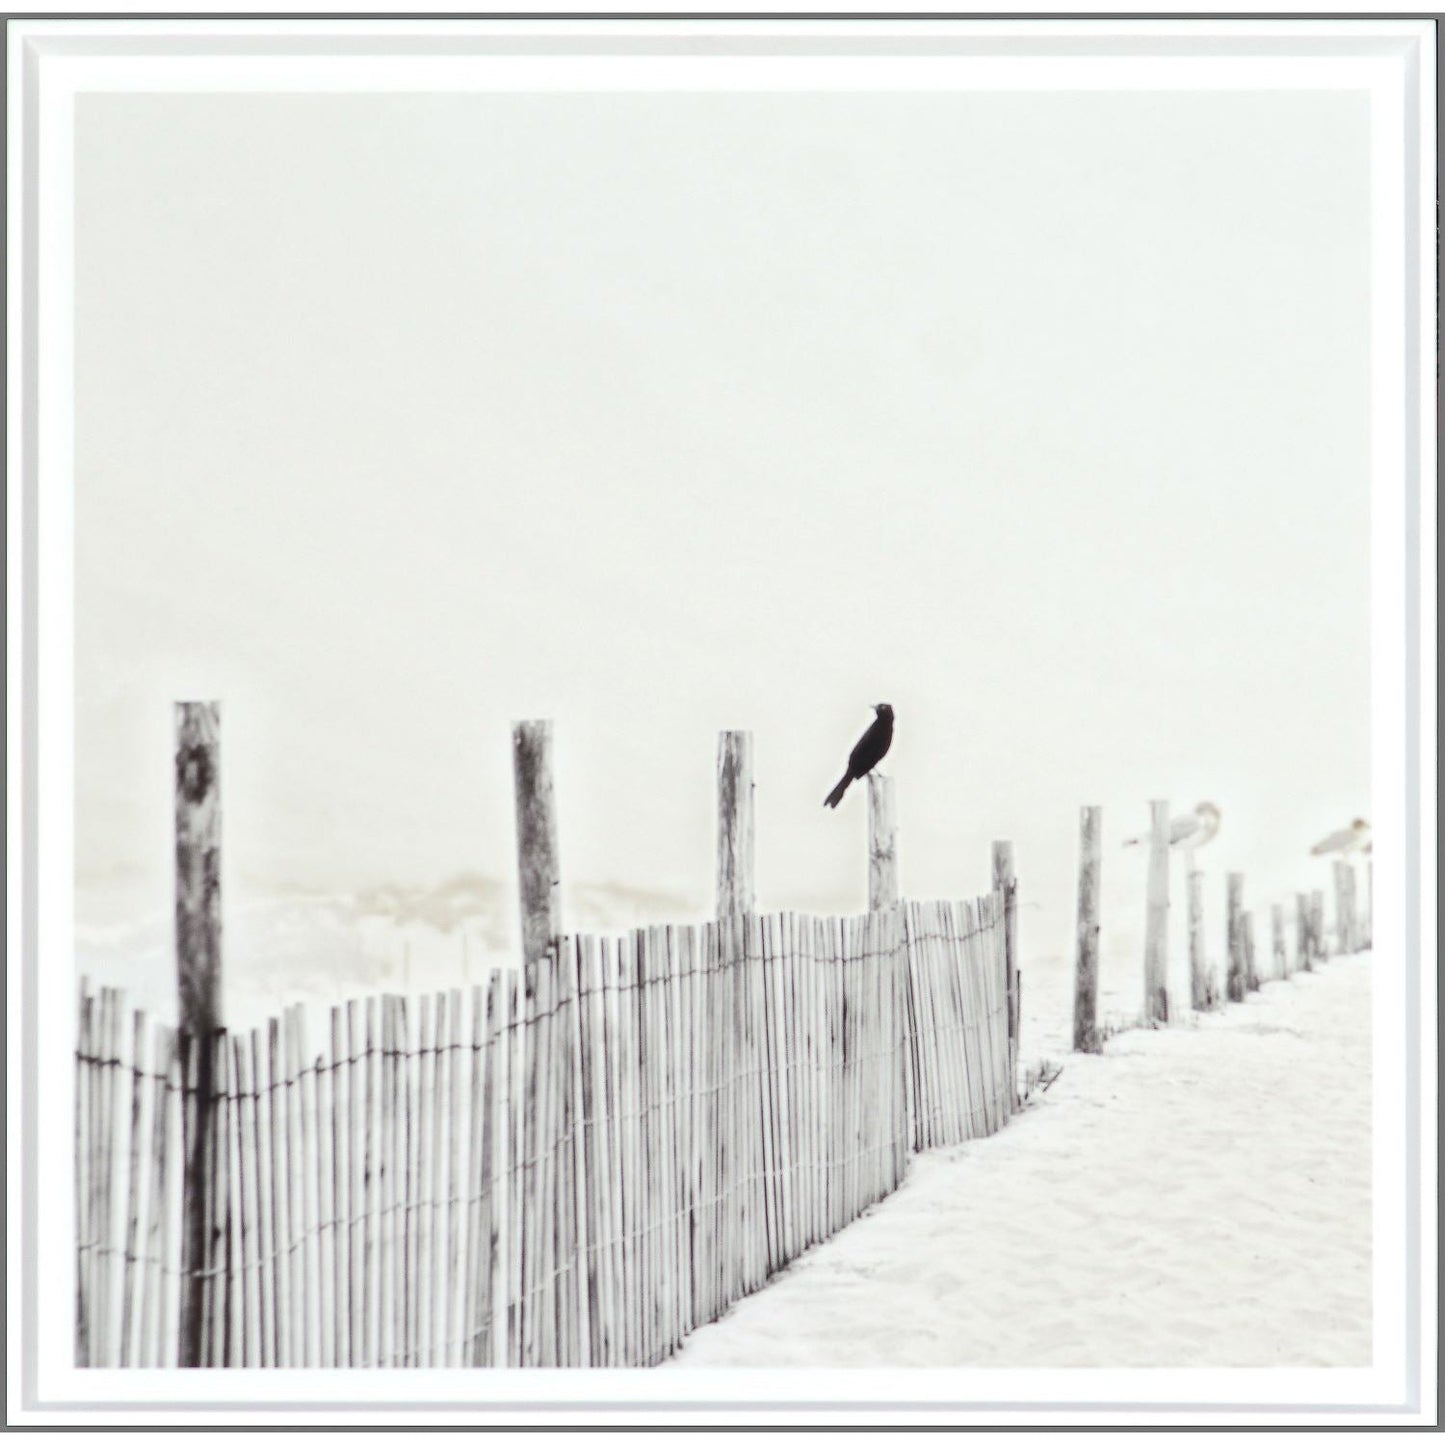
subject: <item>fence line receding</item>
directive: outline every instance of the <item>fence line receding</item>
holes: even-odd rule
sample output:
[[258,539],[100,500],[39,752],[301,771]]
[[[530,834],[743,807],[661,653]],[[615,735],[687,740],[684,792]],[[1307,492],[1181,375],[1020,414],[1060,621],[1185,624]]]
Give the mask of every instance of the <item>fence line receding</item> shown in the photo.
[[[908,902],[862,916],[741,915],[698,926],[656,926],[617,937],[567,936],[532,969],[492,971],[484,985],[412,997],[386,994],[332,1008],[328,1035],[314,1053],[297,1005],[259,1028],[198,1038],[123,1012],[119,990],[82,988],[77,1066],[77,1360],[86,1365],[172,1366],[181,1362],[182,1286],[195,1287],[202,1364],[217,1366],[621,1366],[654,1364],[810,1245],[834,1233],[899,1184],[911,1151],[993,1133],[1013,1110],[1004,901],[998,892],[968,902]],[[183,1258],[183,1147],[199,1105],[212,1111],[201,1258]]]

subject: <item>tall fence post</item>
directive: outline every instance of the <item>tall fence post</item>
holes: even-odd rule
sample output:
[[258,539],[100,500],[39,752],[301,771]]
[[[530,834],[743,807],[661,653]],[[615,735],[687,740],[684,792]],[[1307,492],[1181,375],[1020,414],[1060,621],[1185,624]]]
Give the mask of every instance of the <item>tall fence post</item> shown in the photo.
[[1018,1098],[1017,1079],[1021,1016],[1021,978],[1018,967],[1017,926],[1017,880],[1015,870],[1013,843],[1009,841],[994,841],[992,845],[992,876],[994,889],[1003,894],[1004,912],[1010,1075],[1016,1103]]
[[753,752],[752,733],[741,730],[719,732],[717,759],[717,858],[716,897],[717,917],[722,918],[755,913],[754,857],[755,853]]
[[1304,892],[1296,892],[1296,967],[1308,971],[1312,971],[1313,961],[1311,942],[1310,910],[1307,897]]
[[1073,1046],[1076,1051],[1097,1052],[1099,1048],[1097,1021],[1097,997],[1100,920],[1099,915],[1101,864],[1101,807],[1085,805],[1080,812],[1080,854],[1077,915],[1075,994]]
[[1231,872],[1227,876],[1227,995],[1232,1002],[1241,1002],[1245,996],[1247,977],[1245,968],[1242,913],[1243,873]]
[[1348,886],[1351,866],[1340,858],[1333,861],[1333,873],[1335,908],[1335,948],[1338,953],[1350,953]]
[[869,912],[883,911],[899,900],[897,845],[897,828],[893,779],[874,772],[867,774],[869,842],[868,883]]
[[1316,961],[1324,962],[1328,956],[1325,944],[1324,917],[1324,892],[1320,888],[1312,891],[1310,901],[1310,913],[1312,948],[1313,956]]
[[1196,866],[1194,849],[1190,848],[1186,851],[1188,925],[1191,990],[1191,1007],[1198,1012],[1212,1009],[1217,1001],[1214,982],[1209,969],[1205,946],[1203,896],[1203,876]]
[[174,806],[175,857],[175,928],[179,1026],[194,1060],[195,1096],[191,1107],[182,1111],[184,1124],[183,1201],[178,1359],[184,1368],[202,1365],[203,1326],[213,1182],[206,1164],[217,1125],[212,1072],[212,1039],[222,1019],[220,848],[219,702],[180,702],[175,705]]
[[1272,931],[1272,951],[1274,976],[1282,979],[1287,977],[1289,972],[1285,936],[1284,906],[1277,902],[1271,905]]
[[1346,942],[1346,951],[1352,954],[1361,949],[1361,933],[1357,891],[1358,875],[1354,864],[1351,860],[1344,863],[1344,889],[1345,909],[1344,934]]
[[1366,858],[1366,905],[1364,919],[1364,947],[1372,949],[1373,943],[1373,861],[1372,853]]
[[1150,803],[1151,823],[1149,846],[1145,951],[1145,1019],[1149,1022],[1167,1022],[1169,1018],[1167,959],[1170,827],[1168,801],[1154,799]]
[[1245,976],[1247,988],[1251,991],[1257,991],[1262,985],[1256,962],[1254,920],[1254,914],[1252,910],[1245,913],[1243,917],[1243,943]]
[[518,722],[513,728],[513,752],[517,841],[524,978],[532,979],[536,967],[562,933],[557,823],[552,764],[552,725],[549,719]]

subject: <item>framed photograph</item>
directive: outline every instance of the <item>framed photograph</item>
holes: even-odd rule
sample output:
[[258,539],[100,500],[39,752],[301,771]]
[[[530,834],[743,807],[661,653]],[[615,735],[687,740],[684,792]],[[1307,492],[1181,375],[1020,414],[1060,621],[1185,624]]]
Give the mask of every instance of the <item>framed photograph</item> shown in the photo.
[[1002,1425],[1436,1423],[1436,26],[1431,18],[392,16],[329,19],[50,17],[8,21],[8,654],[9,1422],[32,1425]]

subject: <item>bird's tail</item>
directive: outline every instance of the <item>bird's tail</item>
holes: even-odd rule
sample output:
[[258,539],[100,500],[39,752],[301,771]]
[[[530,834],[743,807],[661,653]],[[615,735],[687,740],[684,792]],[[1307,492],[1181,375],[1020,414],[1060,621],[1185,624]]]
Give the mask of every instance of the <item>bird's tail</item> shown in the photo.
[[843,797],[851,781],[851,775],[846,772],[824,801],[824,807],[835,808]]

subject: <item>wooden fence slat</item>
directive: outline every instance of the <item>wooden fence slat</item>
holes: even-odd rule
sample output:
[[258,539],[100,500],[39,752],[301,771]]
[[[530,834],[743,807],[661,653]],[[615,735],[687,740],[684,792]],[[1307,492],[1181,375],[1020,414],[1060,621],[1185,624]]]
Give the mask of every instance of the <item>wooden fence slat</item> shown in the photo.
[[508,1023],[507,1066],[507,1107],[505,1115],[505,1146],[507,1163],[507,1362],[514,1367],[523,1364],[522,1261],[524,1246],[524,1221],[521,1215],[526,1142],[523,1132],[525,1109],[525,1043],[526,979],[511,973],[507,982]]
[[289,1270],[291,1235],[288,1202],[284,1056],[281,1045],[282,1018],[273,1016],[266,1024],[267,1083],[265,1096],[270,1163],[271,1287],[275,1313],[274,1359],[278,1368],[293,1365],[291,1350],[291,1303]]
[[93,1365],[93,1326],[95,1307],[93,1216],[95,1115],[93,1014],[94,1001],[88,990],[88,981],[82,977],[80,988],[79,1017],[76,1054],[75,1196],[76,1200],[76,1365],[81,1368]]
[[607,1182],[610,1195],[610,1310],[609,1365],[625,1364],[633,1360],[631,1336],[632,1298],[628,1266],[630,1257],[627,1244],[626,1175],[627,1100],[624,1087],[625,1011],[620,959],[621,940],[603,938],[599,946],[602,991],[604,1099],[607,1118]]
[[541,963],[546,956],[545,950],[536,961],[527,963],[522,1035],[524,1060],[521,1185],[522,1189],[518,1228],[522,1244],[520,1291],[523,1365],[534,1366],[540,1362],[540,1279],[544,1220],[540,1204],[540,1159],[543,1121],[540,1109],[544,1087],[542,1064],[544,1058],[539,1017],[544,976]]
[[503,1079],[501,1056],[504,1038],[504,999],[501,973],[494,968],[489,974],[485,1003],[485,1049],[480,1098],[481,1117],[479,1190],[481,1197],[479,1224],[479,1334],[472,1363],[494,1366],[499,1361],[496,1322],[498,1302],[502,1297],[499,1230],[504,1210],[498,1198],[497,1131]]
[[138,1353],[137,1333],[139,1320],[137,1259],[139,1224],[141,1208],[141,1131],[145,1053],[145,1014],[138,1009],[132,1013],[132,1031],[130,1060],[131,1102],[128,1133],[129,1161],[127,1176],[126,1215],[121,1292],[122,1306],[120,1329],[121,1364],[126,1367],[136,1365]]
[[578,1296],[582,1314],[578,1324],[578,1365],[589,1366],[600,1364],[601,1256],[597,1245],[600,1226],[600,1200],[597,1186],[595,1097],[593,1091],[592,1055],[595,1042],[591,1027],[592,1003],[590,976],[591,941],[583,936],[570,939],[567,957],[573,1006],[570,1036],[574,1059],[574,1095],[573,1169],[575,1188],[575,1213],[578,1223]]
[[338,1367],[336,1305],[338,1297],[336,1279],[336,1241],[334,1203],[334,1176],[330,1158],[333,1146],[330,1123],[334,1110],[333,1070],[322,1051],[316,1055],[312,1066],[314,1115],[314,1151],[316,1182],[316,1242],[318,1289],[318,1364],[324,1367]]
[[546,986],[542,1036],[543,1040],[542,1073],[544,1084],[541,1175],[543,1232],[542,1238],[540,1359],[546,1365],[555,1367],[566,1364],[564,1349],[568,1261],[564,1203],[566,1192],[561,1144],[565,1133],[565,1103],[562,1070],[564,1052],[559,1043],[562,1032],[559,954],[559,941],[555,939],[544,964]]
[[225,1030],[217,1030],[211,1041],[219,1112],[214,1137],[214,1216],[211,1229],[212,1251],[208,1266],[211,1324],[211,1352],[209,1363],[214,1366],[229,1366],[235,1363],[236,1334],[232,1322],[237,1293],[233,1288],[235,1251],[233,1232],[235,1221],[231,1197],[231,1161],[237,1117],[229,1036]]
[[[195,1283],[194,1328],[197,1344],[196,1365],[206,1366],[212,1363],[210,1317],[212,1278],[208,1270],[214,1254],[212,1238],[215,1192],[215,1139],[219,1129],[219,1110],[216,1097],[218,1082],[215,1076],[213,1039],[208,1035],[197,1035],[194,1040],[195,1070],[190,1089],[191,1126],[195,1140],[197,1177],[202,1187],[198,1188],[200,1228],[193,1236],[195,1249],[187,1273]],[[190,1198],[189,1177],[183,1181],[183,1197]],[[183,1324],[183,1350],[186,1331]],[[202,1128],[203,1119],[210,1122]],[[183,1230],[189,1221],[183,1219]]]
[[141,1287],[138,1365],[148,1367],[160,1364],[160,1349],[155,1335],[164,1307],[162,1270],[169,1257],[162,1243],[167,1204],[166,1155],[168,1109],[167,1088],[174,1046],[172,1030],[158,1024],[154,1031],[154,1067],[151,1073],[150,1140]]
[[622,1362],[620,1334],[620,1221],[616,1199],[617,1167],[617,1121],[615,1095],[612,1083],[612,1057],[617,1047],[613,1019],[613,988],[607,939],[586,938],[585,974],[594,993],[590,1012],[591,1040],[588,1053],[594,1128],[591,1138],[596,1201],[598,1293],[597,1352],[593,1363],[609,1368]]
[[481,1231],[481,1136],[484,1122],[483,1113],[486,1034],[482,1012],[484,995],[482,988],[470,987],[470,1034],[466,1051],[468,1099],[465,1192],[465,1240],[463,1248],[461,1322],[457,1343],[459,1365],[474,1365],[479,1344],[480,1314],[478,1307],[478,1275],[479,1235]]
[[364,1095],[359,1065],[360,1025],[358,999],[352,998],[345,1003],[343,1040],[345,1055],[346,1105],[341,1123],[345,1141],[345,1179],[346,1205],[344,1217],[347,1263],[347,1331],[349,1363],[357,1367],[365,1363],[365,1321],[362,1309],[364,1294],[363,1272],[365,1208],[361,1169],[364,1144],[362,1140]]
[[385,1220],[382,1210],[381,1187],[381,1167],[380,1079],[381,1067],[379,1024],[380,1002],[375,996],[366,999],[364,1015],[364,1128],[363,1183],[364,1191],[363,1294],[364,1364],[381,1365],[381,1247]]
[[308,1059],[304,1007],[298,1004],[293,1011],[287,1042],[291,1052],[291,1070],[295,1079],[293,1140],[298,1146],[293,1158],[293,1177],[300,1175],[296,1188],[301,1210],[300,1292],[302,1307],[299,1313],[302,1345],[301,1364],[308,1368],[320,1365],[322,1329],[319,1230],[319,1147],[315,1135],[317,1081],[314,1068],[304,1061]]
[[97,1071],[98,1083],[98,1156],[94,1208],[95,1289],[92,1339],[93,1363],[113,1366],[111,1315],[112,1240],[111,1235],[113,1163],[114,1079],[115,1034],[118,1011],[117,992],[103,987],[100,997],[100,1021]]
[[436,1095],[433,996],[424,993],[418,1000],[418,1128],[416,1190],[414,1195],[416,1223],[416,1281],[414,1293],[416,1309],[414,1366],[427,1367],[433,1364],[433,1240],[432,1221],[434,1196],[432,1186],[435,1133],[434,1120]]
[[261,1308],[261,1363],[274,1368],[279,1366],[280,1304],[277,1288],[277,1263],[281,1253],[275,1207],[276,1195],[269,1104],[271,1085],[267,1051],[263,1049],[261,1029],[254,1028],[249,1031],[250,1069],[252,1083],[251,1122],[256,1167],[256,1242],[258,1253],[258,1297]]
[[413,1310],[415,1274],[415,1171],[413,1165],[416,1142],[414,1078],[416,1060],[411,1037],[411,1015],[405,996],[393,996],[394,1064],[397,1082],[393,1140],[394,1165],[393,1266],[394,1270],[393,1321],[394,1334],[393,1363],[398,1367],[409,1367],[415,1364],[413,1349]]
[[385,993],[380,1000],[380,1080],[378,1122],[378,1180],[379,1214],[377,1301],[377,1366],[393,1369],[398,1363],[398,1336],[396,1314],[399,1292],[396,1288],[399,1226],[396,1160],[398,1073],[394,996]]
[[261,1332],[258,1261],[260,1256],[257,1239],[258,1225],[256,1210],[256,1158],[250,1146],[252,1116],[250,1068],[243,1035],[237,1032],[228,1039],[237,1098],[235,1139],[237,1156],[236,1225],[238,1277],[234,1293],[239,1304],[236,1361],[248,1367],[260,1363],[259,1351]]
[[427,1364],[434,1368],[445,1363],[445,1323],[447,1292],[445,1272],[448,1251],[443,1233],[446,1136],[445,1124],[450,1033],[450,998],[445,992],[436,992],[434,999],[434,1030],[431,1068],[432,1098],[428,1227],[429,1231],[431,1300],[428,1318],[430,1335],[427,1356]]
[[444,1259],[446,1285],[445,1354],[438,1362],[457,1368],[463,1363],[462,1353],[465,1325],[462,1316],[465,1277],[463,1251],[465,1227],[462,1145],[463,1140],[460,1094],[462,1083],[465,1037],[462,1020],[463,996],[460,989],[453,988],[448,991],[447,1092],[447,1183],[446,1190],[447,1248]]

